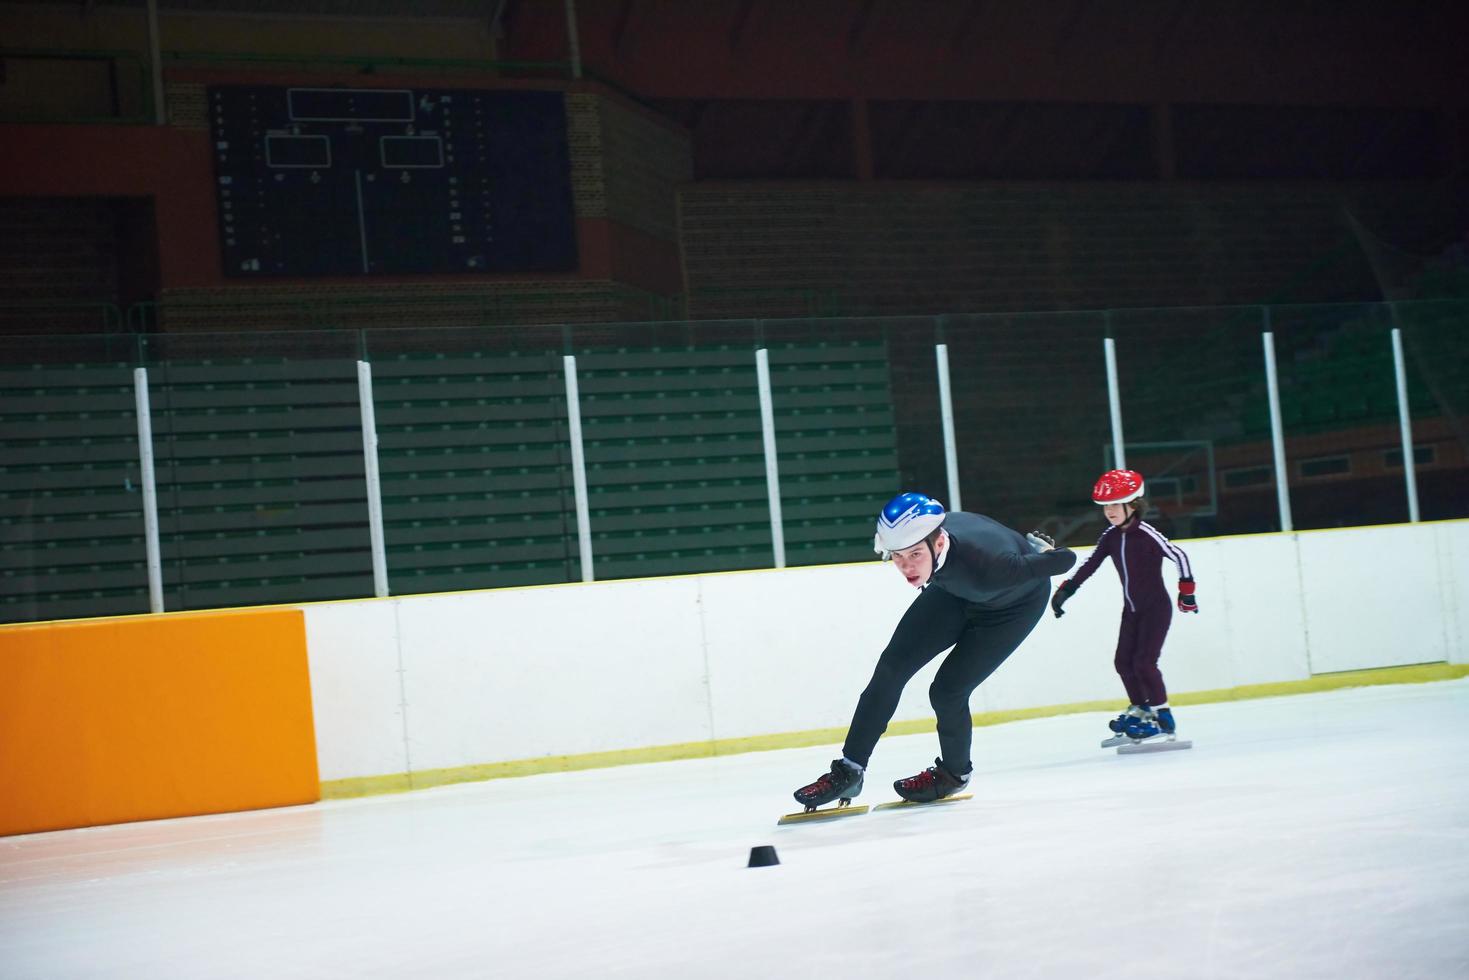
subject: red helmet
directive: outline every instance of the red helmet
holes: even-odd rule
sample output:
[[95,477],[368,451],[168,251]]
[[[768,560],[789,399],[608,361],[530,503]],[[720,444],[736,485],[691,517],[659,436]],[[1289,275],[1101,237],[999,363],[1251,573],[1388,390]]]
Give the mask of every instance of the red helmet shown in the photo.
[[1125,503],[1135,500],[1143,495],[1145,487],[1142,475],[1134,471],[1115,469],[1103,474],[1095,483],[1092,493],[1092,498],[1097,504]]

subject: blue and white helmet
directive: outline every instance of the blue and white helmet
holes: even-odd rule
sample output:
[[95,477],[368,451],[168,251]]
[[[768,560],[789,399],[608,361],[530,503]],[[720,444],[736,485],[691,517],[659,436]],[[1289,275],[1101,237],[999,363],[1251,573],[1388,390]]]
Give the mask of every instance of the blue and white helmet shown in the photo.
[[881,509],[877,522],[874,550],[886,560],[892,553],[912,546],[922,541],[944,523],[945,511],[941,503],[921,493],[907,492],[894,497]]

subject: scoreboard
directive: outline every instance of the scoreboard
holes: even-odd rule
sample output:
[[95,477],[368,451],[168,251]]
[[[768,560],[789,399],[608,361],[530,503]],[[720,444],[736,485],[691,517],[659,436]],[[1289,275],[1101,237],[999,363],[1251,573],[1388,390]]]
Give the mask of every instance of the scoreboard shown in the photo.
[[564,100],[560,92],[473,90],[213,86],[207,90],[224,274],[237,277],[341,277],[415,273],[575,272],[577,256]]

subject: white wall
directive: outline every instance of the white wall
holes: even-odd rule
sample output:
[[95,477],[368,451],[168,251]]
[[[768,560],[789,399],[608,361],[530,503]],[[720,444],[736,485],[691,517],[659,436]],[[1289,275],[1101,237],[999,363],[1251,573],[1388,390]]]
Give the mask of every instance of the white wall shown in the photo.
[[1312,586],[1308,594],[1314,597],[1328,585],[1343,594],[1305,603],[1312,669],[1317,673],[1448,660],[1450,652],[1448,625],[1452,620],[1451,589],[1441,573],[1439,557],[1446,525],[1424,524],[1354,529],[1350,534],[1310,532],[1300,535],[1301,575]]
[[1469,520],[1436,524],[1441,531],[1435,538],[1435,552],[1437,560],[1437,574],[1445,607],[1444,626],[1449,648],[1449,662],[1454,663],[1469,663]]
[[[891,568],[874,563],[317,604],[305,607],[321,777],[328,780],[845,726],[893,626],[915,594]],[[1313,673],[1436,661],[1469,662],[1469,521],[1185,541],[1199,585],[1199,616],[1175,616],[1161,667],[1174,693],[1307,678]],[[1046,616],[1021,649],[974,695],[974,711],[1001,710],[1123,698],[1111,664],[1122,600],[1116,576],[1105,567],[1069,602],[1064,619]],[[936,662],[909,683],[896,718],[930,718],[926,692]]]

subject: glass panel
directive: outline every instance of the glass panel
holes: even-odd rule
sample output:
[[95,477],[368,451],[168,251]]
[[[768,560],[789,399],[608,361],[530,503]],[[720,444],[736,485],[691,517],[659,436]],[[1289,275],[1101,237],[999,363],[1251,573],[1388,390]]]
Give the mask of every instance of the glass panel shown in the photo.
[[[1415,451],[1419,461],[1415,471],[1421,520],[1434,520],[1469,517],[1469,299],[1396,303],[1393,307],[1394,323],[1402,332]],[[1388,452],[1387,469],[1402,480],[1400,448]]]
[[595,575],[598,580],[773,566],[773,555],[758,398],[753,321],[713,321],[692,323],[606,324],[568,328],[577,363]]
[[963,507],[1024,531],[1039,526],[1069,544],[1091,544],[1102,525],[1088,490],[1112,459],[1103,337],[1116,340],[1127,463],[1147,477],[1153,520],[1177,538],[1269,531],[1279,528],[1261,330],[1274,330],[1294,527],[1302,529],[1404,521],[1408,517],[1390,333],[1403,332],[1422,518],[1469,517],[1469,301],[890,318],[831,318],[523,326],[0,338],[0,618],[9,621],[145,612],[148,604],[132,374],[135,362],[149,366],[167,609],[182,609],[364,596],[373,594],[356,361],[371,356],[390,588],[396,594],[574,581],[581,579],[562,356],[577,355],[597,579],[770,567],[773,557],[754,351],[769,350],[788,565],[870,560],[873,513],[898,490],[922,490],[949,504],[934,344],[948,344]]
[[1264,314],[1260,307],[1115,310],[1109,316],[1116,347],[1127,467],[1141,473],[1146,480],[1147,518],[1167,536],[1185,538],[1279,530],[1279,523],[1261,334]]
[[1408,520],[1408,504],[1401,472],[1388,473],[1383,454],[1399,444],[1390,315],[1383,304],[1335,304],[1331,305],[1272,307],[1269,313],[1275,341],[1293,524],[1297,530],[1402,522]]
[[[900,389],[912,395],[925,386],[930,393],[928,411],[936,428],[937,410],[933,385],[916,386],[910,377],[916,359],[931,380],[934,373],[932,352],[934,319],[925,318],[782,320],[762,321],[761,330],[769,353],[786,560],[792,566],[874,560],[873,535],[877,510],[903,487],[899,464],[902,433],[897,406]],[[945,497],[941,484],[930,492]]]
[[985,514],[1021,532],[1041,528],[1068,545],[1093,544],[1101,529],[1101,518],[1090,498],[1090,489],[1109,459],[1111,440],[1104,351],[1105,319],[1099,312],[943,317],[943,336],[948,342],[963,509]]
[[149,336],[144,343],[153,393],[153,422],[166,609],[175,610],[371,596],[373,589],[356,361],[356,332],[299,332],[254,334]]
[[136,345],[132,337],[0,337],[0,622],[28,621],[148,612],[149,606],[133,371]]
[[499,329],[376,330],[367,332],[365,343],[371,355],[385,539],[391,593],[404,594],[566,582],[580,579],[565,401],[562,327]]

